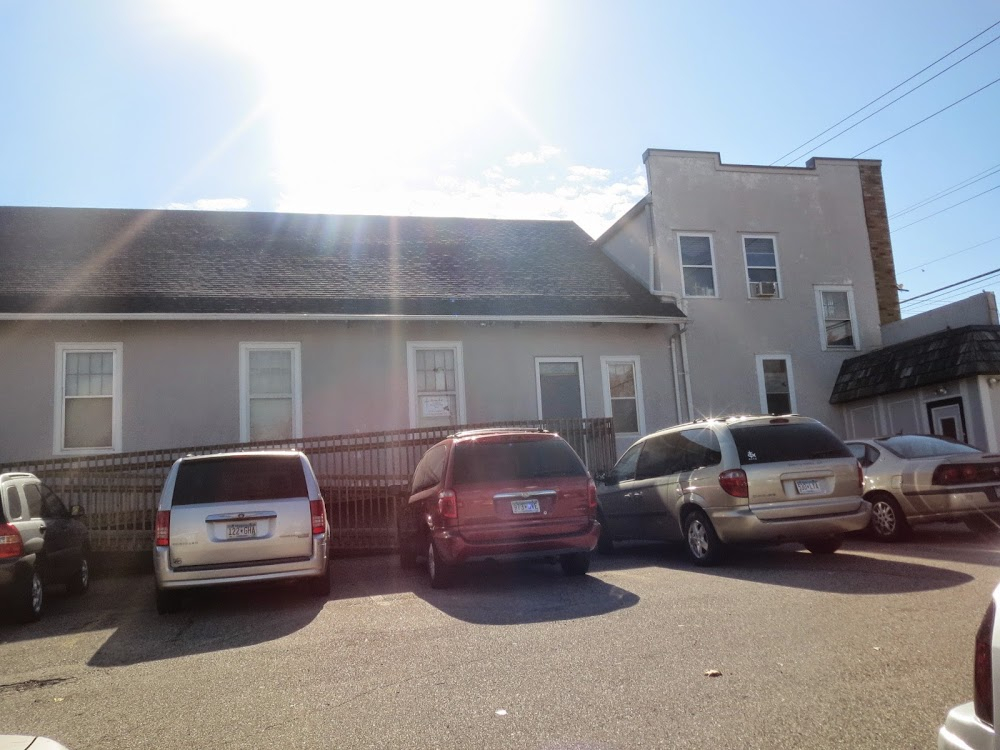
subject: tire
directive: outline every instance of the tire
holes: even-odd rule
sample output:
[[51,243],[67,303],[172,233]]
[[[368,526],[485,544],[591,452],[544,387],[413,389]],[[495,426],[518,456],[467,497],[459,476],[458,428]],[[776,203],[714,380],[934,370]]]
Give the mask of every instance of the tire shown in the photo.
[[598,509],[597,516],[597,520],[601,525],[601,532],[598,540],[597,549],[600,554],[613,554],[614,550],[614,539],[610,528],[602,512]]
[[810,553],[817,555],[829,555],[835,553],[841,546],[843,542],[843,537],[836,536],[827,538],[808,540],[802,543]]
[[41,618],[44,602],[44,589],[41,578],[37,570],[33,569],[17,586],[15,591],[14,610],[15,620],[21,623],[28,623],[37,621]]
[[328,598],[331,592],[330,572],[328,568],[322,575],[308,579],[308,591],[311,596]]
[[563,572],[566,576],[585,576],[589,570],[590,564],[590,555],[585,552],[577,552],[563,555],[558,559]]
[[968,529],[973,533],[977,535],[986,537],[1000,535],[1000,518],[983,513],[972,516],[965,519],[965,523]]
[[161,615],[170,614],[176,612],[180,609],[180,595],[178,591],[156,588],[156,604],[157,612]]
[[910,534],[910,528],[898,503],[894,498],[886,494],[878,494],[870,497],[869,500],[872,504],[872,515],[868,527],[873,537],[881,541],[892,542],[902,540]]
[[427,567],[430,579],[432,589],[444,589],[449,587],[453,583],[455,570],[454,566],[442,560],[432,539],[428,544],[427,561]]
[[88,590],[90,581],[90,576],[88,555],[85,551],[81,557],[80,563],[77,569],[71,577],[66,581],[67,591],[73,595],[82,595]]
[[689,557],[696,565],[706,567],[716,565],[723,557],[724,545],[719,539],[707,515],[700,509],[696,509],[690,511],[684,516],[683,527],[686,551]]

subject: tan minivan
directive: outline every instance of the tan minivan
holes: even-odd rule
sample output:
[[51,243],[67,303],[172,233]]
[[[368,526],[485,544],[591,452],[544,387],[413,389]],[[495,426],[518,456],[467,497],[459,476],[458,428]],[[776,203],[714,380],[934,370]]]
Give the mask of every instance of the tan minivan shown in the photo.
[[599,516],[603,531],[598,549],[609,550],[616,539],[684,540],[691,559],[698,565],[712,565],[720,559],[726,544],[800,542],[816,554],[836,552],[844,534],[866,528],[872,506],[861,497],[862,479],[860,465],[842,441],[822,423],[804,416],[745,416],[699,421],[669,428],[642,438],[628,449],[610,472],[597,473]]

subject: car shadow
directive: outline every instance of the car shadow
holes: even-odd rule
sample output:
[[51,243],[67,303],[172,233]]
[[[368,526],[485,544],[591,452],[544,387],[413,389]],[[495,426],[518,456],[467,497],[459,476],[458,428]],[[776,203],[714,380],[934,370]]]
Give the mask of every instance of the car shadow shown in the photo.
[[106,631],[111,632],[86,663],[90,666],[114,667],[255,645],[287,636],[305,627],[314,620],[327,600],[309,596],[302,584],[297,582],[198,590],[185,595],[182,611],[162,617],[155,611],[152,575],[133,575],[95,579],[86,595],[74,598],[62,593],[57,586],[47,587],[45,608],[41,621],[21,626],[5,619],[0,627],[0,644]]
[[996,567],[1000,564],[1000,536],[986,536],[970,532],[963,524],[947,523],[916,525],[908,539],[895,542],[881,542],[861,535],[851,540],[852,548],[878,554],[984,565]]
[[[393,596],[412,593],[447,615],[471,624],[490,625],[505,625],[561,621],[604,615],[633,606],[641,600],[636,594],[590,575],[573,577],[564,575],[558,565],[537,561],[518,563],[482,563],[465,565],[458,569],[452,586],[442,590],[432,589],[423,566],[415,570],[400,570],[395,555],[342,561],[334,569],[336,598]],[[338,568],[344,575],[342,582],[337,582]]]

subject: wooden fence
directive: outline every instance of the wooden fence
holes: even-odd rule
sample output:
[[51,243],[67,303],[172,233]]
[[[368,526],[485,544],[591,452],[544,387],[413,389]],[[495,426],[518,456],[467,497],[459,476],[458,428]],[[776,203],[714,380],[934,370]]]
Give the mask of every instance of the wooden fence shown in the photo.
[[308,454],[326,501],[332,532],[332,550],[346,552],[384,550],[396,547],[395,517],[397,509],[406,498],[409,480],[415,465],[429,447],[456,430],[500,426],[543,428],[560,433],[574,448],[592,472],[612,467],[616,457],[615,436],[611,419],[521,421],[436,428],[318,437],[276,442],[250,442],[64,458],[51,458],[21,461],[0,466],[0,472],[23,471],[34,473],[61,496],[68,506],[80,503],[86,510],[93,548],[99,551],[143,551],[151,548],[154,517],[162,485],[173,462],[182,456],[257,449],[296,449]]

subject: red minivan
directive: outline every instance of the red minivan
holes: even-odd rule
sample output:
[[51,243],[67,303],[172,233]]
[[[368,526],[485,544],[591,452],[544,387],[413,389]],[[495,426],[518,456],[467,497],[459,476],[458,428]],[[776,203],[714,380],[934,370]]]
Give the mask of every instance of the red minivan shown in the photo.
[[467,561],[491,559],[557,558],[567,575],[586,575],[591,554],[601,533],[596,517],[597,497],[595,484],[577,454],[561,436],[542,430],[504,428],[458,432],[430,448],[414,470],[408,503],[398,516],[400,561],[403,568],[415,567],[419,558],[425,557],[432,587],[443,588],[450,584],[456,566]]

